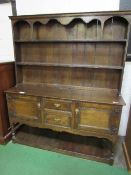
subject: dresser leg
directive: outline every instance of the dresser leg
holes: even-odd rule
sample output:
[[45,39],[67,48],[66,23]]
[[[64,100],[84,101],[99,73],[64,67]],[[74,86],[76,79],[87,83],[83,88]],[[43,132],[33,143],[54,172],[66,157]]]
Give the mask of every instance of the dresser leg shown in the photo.
[[12,122],[11,127],[12,139],[14,142],[16,140],[15,131],[14,124]]

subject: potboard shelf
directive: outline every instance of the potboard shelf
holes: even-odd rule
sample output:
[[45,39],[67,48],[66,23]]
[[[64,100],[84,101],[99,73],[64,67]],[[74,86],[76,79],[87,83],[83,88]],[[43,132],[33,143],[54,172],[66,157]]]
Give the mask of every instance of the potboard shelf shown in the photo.
[[65,154],[72,156],[75,156],[87,159],[90,159],[108,163],[111,164],[113,163],[113,160],[111,148],[111,144],[108,140],[100,139],[93,137],[82,137],[78,135],[69,134],[64,132],[54,132],[50,130],[46,129],[45,130],[31,127],[27,127],[26,125],[22,125],[18,130],[16,134],[16,139],[13,139],[14,143],[17,143],[39,148],[48,150]]

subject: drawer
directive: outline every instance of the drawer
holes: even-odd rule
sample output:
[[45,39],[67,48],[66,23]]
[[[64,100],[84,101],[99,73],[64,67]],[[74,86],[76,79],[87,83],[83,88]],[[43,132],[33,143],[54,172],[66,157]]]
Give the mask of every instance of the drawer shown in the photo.
[[83,102],[79,103],[79,105],[81,108],[85,108],[83,107],[88,108],[102,109],[105,110],[103,109],[107,110],[105,109],[109,110],[112,109],[113,106],[111,105],[102,104],[92,103],[81,103]]
[[11,100],[9,99],[18,99],[29,100],[38,101],[39,98],[37,97],[32,96],[28,95],[12,94],[8,94],[6,95],[7,99]]
[[70,128],[71,127],[72,115],[70,112],[61,111],[48,109],[45,109],[44,112],[44,117],[43,115],[44,120],[44,124],[47,125],[62,127]]
[[58,100],[50,99],[44,99],[44,107],[49,109],[53,109],[65,111],[71,111],[71,101]]
[[40,122],[41,122],[41,118],[40,113],[41,115],[40,108],[40,99],[38,97],[26,96],[25,95],[21,96],[18,95],[18,97],[15,93],[15,95],[9,95],[7,96],[8,110],[9,115],[10,119],[14,119],[14,118],[18,120],[20,119],[21,120],[25,122],[29,121]]

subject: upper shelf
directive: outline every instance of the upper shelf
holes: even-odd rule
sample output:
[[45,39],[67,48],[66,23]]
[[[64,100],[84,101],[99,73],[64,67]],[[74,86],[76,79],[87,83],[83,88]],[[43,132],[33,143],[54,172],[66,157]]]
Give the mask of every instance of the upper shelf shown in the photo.
[[100,39],[95,39],[97,40],[93,39],[95,40],[91,39],[93,40],[89,39],[91,40],[87,39],[78,39],[64,40],[57,40],[59,39],[53,40],[49,40],[45,39],[47,40],[14,40],[14,42],[19,43],[118,43],[116,42],[120,43],[124,43],[127,42],[127,39],[122,39],[110,40],[102,39],[104,40]]
[[17,40],[57,40],[55,39],[62,40],[72,40],[76,39],[80,40],[84,39],[89,40],[97,40],[101,39],[106,40],[116,40],[127,39],[127,37],[128,21],[124,18],[120,16],[115,16],[113,17],[109,17],[109,18],[105,20],[104,24],[98,19],[96,17],[91,19],[86,23],[86,21],[81,18],[77,17],[78,18],[72,18],[67,20],[65,26],[62,22],[62,20],[54,19],[49,19],[45,22],[40,21],[42,20],[34,21],[32,25],[31,24],[28,20],[22,20],[15,22],[13,26],[14,28],[14,39]]

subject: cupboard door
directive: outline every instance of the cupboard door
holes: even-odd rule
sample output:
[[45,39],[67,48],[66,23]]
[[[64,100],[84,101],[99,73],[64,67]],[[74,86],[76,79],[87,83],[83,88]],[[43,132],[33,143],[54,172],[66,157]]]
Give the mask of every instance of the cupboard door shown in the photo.
[[19,121],[20,120],[25,121],[23,122],[33,121],[37,122],[41,122],[40,107],[40,99],[36,97],[15,95],[7,95],[8,107],[9,114],[10,120],[14,120],[14,119]]
[[89,103],[85,104],[81,104],[80,103],[79,108],[76,109],[77,127],[78,129],[85,130],[90,130],[98,132],[111,133],[117,133],[119,128],[119,124],[121,111],[121,107],[117,107],[117,106],[114,107],[110,105],[106,105],[92,104]]
[[43,115],[44,121],[44,125],[47,125],[60,127],[67,128],[71,128],[72,115],[71,112],[63,111],[54,110],[50,109],[45,109],[44,112],[44,117]]

